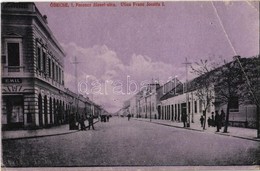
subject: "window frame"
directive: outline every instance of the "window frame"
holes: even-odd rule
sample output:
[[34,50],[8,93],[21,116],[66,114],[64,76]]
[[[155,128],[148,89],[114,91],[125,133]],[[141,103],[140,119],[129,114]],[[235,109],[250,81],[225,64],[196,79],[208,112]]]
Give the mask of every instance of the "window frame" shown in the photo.
[[[233,97],[232,96],[230,105],[229,110],[231,112],[239,112],[239,97]],[[233,102],[234,101],[236,102]]]
[[47,50],[44,48],[42,48],[41,53],[41,57],[42,61],[41,59],[42,65],[42,71],[46,76],[47,74],[47,57],[48,59]]
[[5,66],[9,67],[8,60],[8,43],[18,43],[19,45],[19,66],[14,66],[17,67],[22,67],[24,63],[23,62],[23,55],[22,50],[23,52],[22,45],[22,38],[5,38],[4,43],[5,41],[5,61],[4,66]]
[[[36,51],[37,61],[36,62],[37,66],[36,64],[37,70],[41,72],[43,70],[42,65],[42,45],[38,42],[37,41]],[[39,54],[40,52],[40,56]]]

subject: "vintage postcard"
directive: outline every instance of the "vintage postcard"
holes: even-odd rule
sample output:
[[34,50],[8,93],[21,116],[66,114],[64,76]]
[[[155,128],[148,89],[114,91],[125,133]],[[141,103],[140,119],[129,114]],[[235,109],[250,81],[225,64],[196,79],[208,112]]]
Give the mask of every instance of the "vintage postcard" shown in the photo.
[[259,1],[137,1],[89,1],[1,2],[1,135],[2,141],[1,152],[2,158],[1,162],[3,170],[48,170],[52,169],[73,170],[258,170],[260,163],[260,87],[259,18]]

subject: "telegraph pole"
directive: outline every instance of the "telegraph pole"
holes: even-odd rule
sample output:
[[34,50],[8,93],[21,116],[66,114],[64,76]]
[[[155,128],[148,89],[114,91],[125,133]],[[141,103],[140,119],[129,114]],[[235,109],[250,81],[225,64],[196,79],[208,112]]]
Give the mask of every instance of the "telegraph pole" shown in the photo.
[[183,64],[185,65],[186,69],[186,87],[185,85],[186,92],[185,90],[186,94],[186,112],[188,119],[187,118],[188,123],[187,121],[187,127],[190,127],[190,112],[189,114],[188,109],[189,105],[188,107],[189,102],[188,89],[188,66],[192,63],[188,62],[187,58],[186,56],[185,61]]

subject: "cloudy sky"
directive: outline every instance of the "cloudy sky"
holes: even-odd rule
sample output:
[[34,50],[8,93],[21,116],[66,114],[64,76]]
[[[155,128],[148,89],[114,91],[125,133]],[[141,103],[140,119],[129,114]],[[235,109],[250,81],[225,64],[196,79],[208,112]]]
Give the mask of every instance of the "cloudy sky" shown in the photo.
[[[180,2],[165,2],[165,6],[161,7],[121,7],[120,2],[116,3],[117,7],[59,8],[51,7],[49,2],[39,2],[35,4],[43,15],[47,15],[48,19],[48,24],[54,35],[62,46],[66,53],[65,66],[65,83],[67,87],[76,92],[74,65],[72,64],[76,55],[78,62],[78,80],[80,84],[80,93],[87,95],[96,102],[100,104],[106,109],[111,112],[115,112],[122,107],[123,101],[131,97],[135,89],[134,83],[140,88],[145,83],[157,80],[161,83],[168,81],[170,77],[177,75],[180,80],[185,80],[185,57],[189,62],[193,63],[201,59],[206,59],[210,58],[215,61],[232,60],[233,55],[237,54],[243,57],[250,57],[259,54],[259,2],[214,2]],[[189,74],[189,78],[195,77]]]

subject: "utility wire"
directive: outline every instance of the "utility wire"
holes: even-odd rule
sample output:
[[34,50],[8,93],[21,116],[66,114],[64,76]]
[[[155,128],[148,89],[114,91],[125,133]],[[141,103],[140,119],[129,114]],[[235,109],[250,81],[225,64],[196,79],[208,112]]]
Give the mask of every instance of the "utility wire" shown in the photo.
[[252,6],[252,2],[251,4],[248,0],[246,1],[248,5],[252,7],[252,8],[258,12],[259,12],[259,8],[258,10],[253,4]]
[[[246,82],[248,86],[250,93],[251,93],[256,104],[257,105],[259,105],[259,101],[257,97],[256,97],[254,92],[252,90],[251,83],[242,65],[240,61],[237,53],[227,33],[224,26],[222,21],[214,4],[212,0],[211,2],[212,6],[218,19],[224,33],[235,55],[234,57],[237,62],[238,62],[241,69],[246,79]],[[252,4],[247,1],[251,6]]]
[[223,31],[225,36],[227,39],[229,44],[232,49],[232,50],[234,53],[234,55],[237,55],[237,53],[228,35],[225,29],[222,21],[214,4],[212,0],[211,2],[212,6],[217,17],[221,27]]

